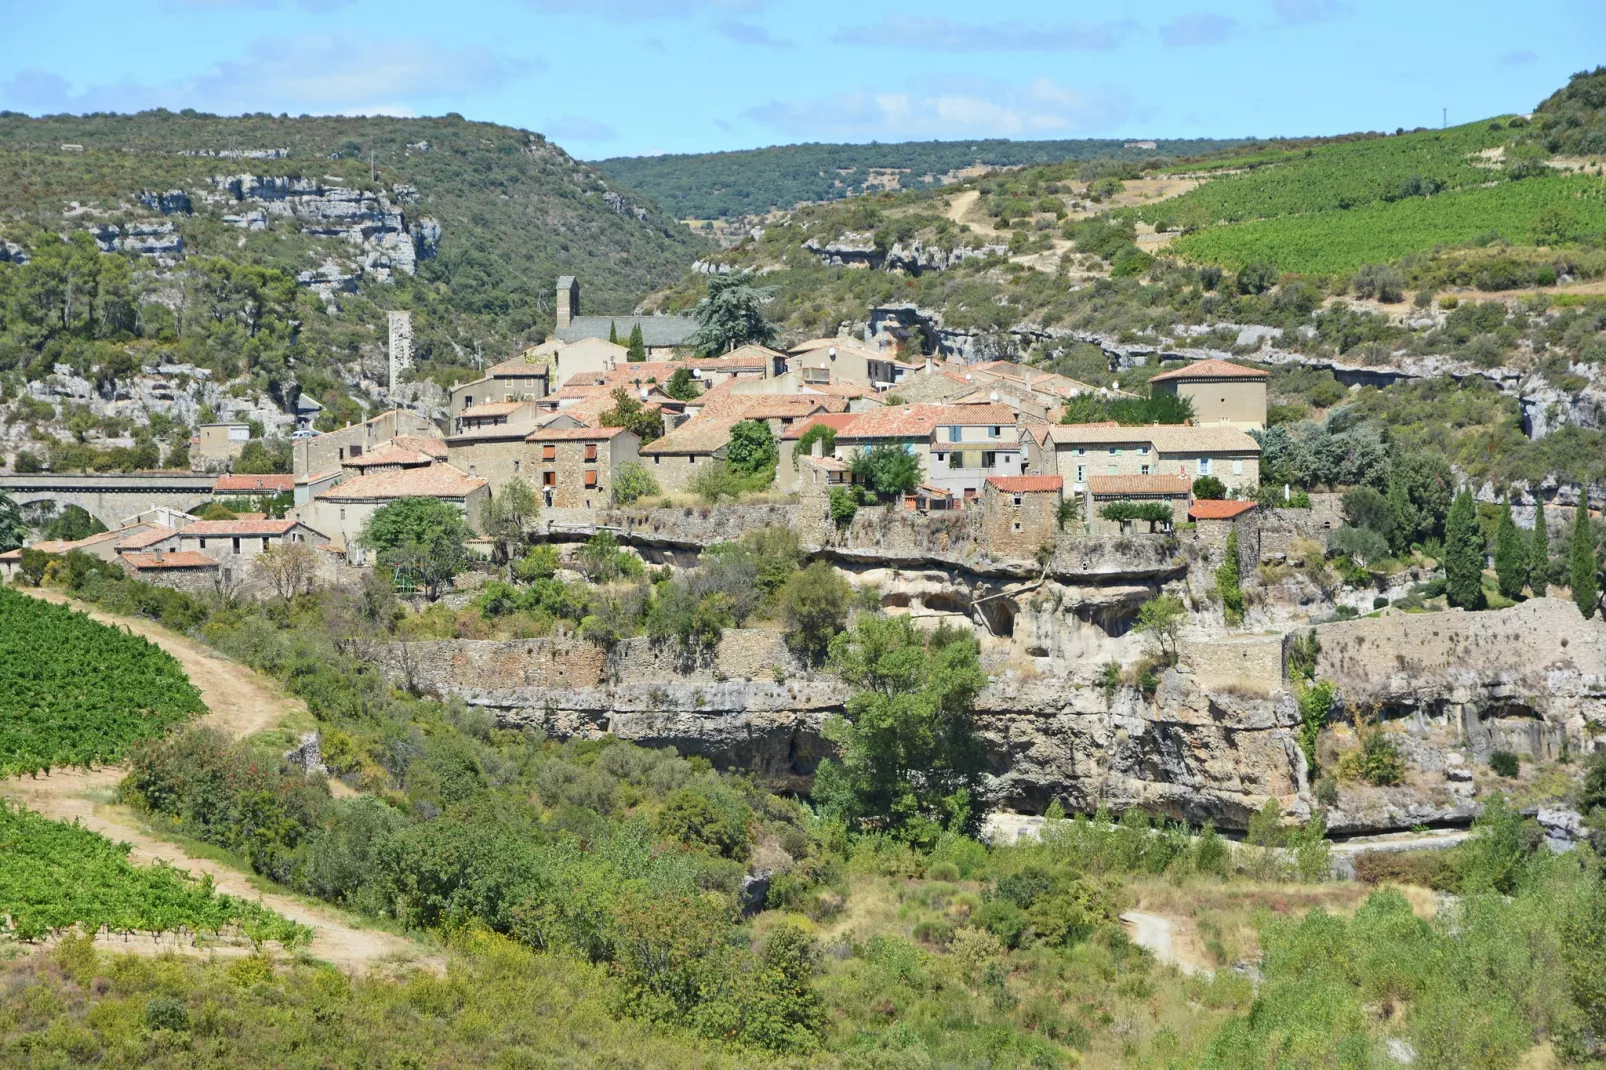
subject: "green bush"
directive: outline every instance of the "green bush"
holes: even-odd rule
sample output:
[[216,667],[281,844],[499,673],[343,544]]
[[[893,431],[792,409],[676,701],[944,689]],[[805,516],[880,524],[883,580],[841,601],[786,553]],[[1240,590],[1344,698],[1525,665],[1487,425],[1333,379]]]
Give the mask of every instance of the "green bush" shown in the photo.
[[1518,775],[1520,768],[1520,759],[1515,753],[1504,750],[1495,750],[1489,756],[1488,763],[1492,771],[1501,777],[1512,778]]

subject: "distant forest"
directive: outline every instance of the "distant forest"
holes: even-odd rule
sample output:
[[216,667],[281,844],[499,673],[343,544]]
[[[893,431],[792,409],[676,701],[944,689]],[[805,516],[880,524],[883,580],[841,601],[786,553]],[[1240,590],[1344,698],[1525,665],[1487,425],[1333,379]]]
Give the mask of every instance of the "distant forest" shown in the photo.
[[1149,160],[1161,157],[1188,157],[1254,143],[1253,139],[1200,139],[1156,140],[1154,149],[1128,148],[1122,139],[1085,139],[1042,141],[987,140],[852,144],[800,144],[734,152],[611,158],[593,164],[621,184],[644,194],[680,219],[707,219],[756,214],[805,202],[836,199],[864,192],[870,169],[908,169],[901,182],[906,189],[928,175],[935,177],[979,163],[992,166],[1044,164],[1101,157]]

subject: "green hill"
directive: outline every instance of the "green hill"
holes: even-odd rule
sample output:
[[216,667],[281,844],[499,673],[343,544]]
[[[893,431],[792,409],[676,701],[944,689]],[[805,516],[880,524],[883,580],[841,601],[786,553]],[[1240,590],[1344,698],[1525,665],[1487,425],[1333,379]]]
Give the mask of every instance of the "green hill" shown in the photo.
[[944,174],[978,165],[1006,167],[1085,160],[1101,157],[1126,161],[1150,161],[1166,157],[1195,156],[1249,143],[1244,139],[1172,139],[1154,141],[1154,148],[1131,147],[1120,139],[1088,139],[1037,141],[988,140],[853,144],[799,144],[732,152],[611,158],[595,162],[600,170],[649,196],[681,219],[717,219],[789,208],[800,203],[838,199],[882,188],[875,172],[897,170],[903,188],[933,185]]
[[[235,118],[155,111],[129,115],[30,117],[0,112],[0,240],[22,248],[28,266],[0,254],[0,373],[56,360],[91,367],[106,357],[85,347],[130,343],[172,348],[171,356],[217,367],[261,365],[271,381],[290,363],[318,375],[382,346],[384,309],[412,308],[421,374],[468,365],[479,355],[495,357],[551,328],[554,278],[570,273],[583,279],[588,308],[624,312],[681,272],[706,246],[642,195],[620,189],[536,133],[450,116],[432,119],[246,116]],[[157,243],[183,238],[181,254],[149,256],[119,249],[116,285],[129,292],[118,316],[74,315],[57,299],[73,259],[54,247],[58,234],[96,233],[106,247],[169,226]],[[353,278],[333,304],[320,301],[294,279],[331,261]],[[297,213],[288,210],[285,190],[312,190]],[[222,178],[244,175],[236,185],[263,195],[241,200]],[[416,274],[402,267],[416,250]],[[216,328],[239,321],[244,333]]]

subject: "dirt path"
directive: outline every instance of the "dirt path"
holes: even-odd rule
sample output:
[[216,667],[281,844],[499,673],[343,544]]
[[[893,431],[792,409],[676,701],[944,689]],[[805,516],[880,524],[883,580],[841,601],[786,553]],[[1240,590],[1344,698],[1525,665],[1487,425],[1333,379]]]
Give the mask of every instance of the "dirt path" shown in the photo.
[[[42,814],[58,820],[79,820],[86,828],[131,845],[130,859],[140,865],[163,861],[195,874],[210,874],[218,890],[253,902],[315,929],[307,953],[351,972],[365,973],[377,967],[401,963],[443,972],[444,960],[404,937],[350,925],[333,909],[253,887],[245,875],[233,867],[194,855],[149,833],[131,809],[106,802],[124,773],[120,767],[104,767],[91,770],[59,770],[40,777],[22,777],[0,782],[1,793]],[[211,711],[201,722],[235,739],[275,727],[285,716],[306,710],[301,702],[283,695],[270,681],[243,665],[221,658],[201,645],[148,621],[120,617],[74,604],[100,622],[125,627],[161,646],[181,662]],[[28,594],[64,604],[73,604],[58,591],[24,590]],[[121,949],[120,939],[104,942],[108,949]]]
[[1213,972],[1206,967],[1183,957],[1178,952],[1176,933],[1177,923],[1174,919],[1154,914],[1133,911],[1121,915],[1120,919],[1126,928],[1133,942],[1151,951],[1159,963],[1175,966],[1185,974],[1209,977]]

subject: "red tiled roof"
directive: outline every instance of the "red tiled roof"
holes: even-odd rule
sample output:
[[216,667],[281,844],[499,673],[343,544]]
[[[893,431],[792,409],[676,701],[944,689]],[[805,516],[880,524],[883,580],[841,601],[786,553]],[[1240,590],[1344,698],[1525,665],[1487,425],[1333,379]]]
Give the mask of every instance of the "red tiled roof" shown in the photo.
[[342,466],[352,468],[363,468],[392,465],[407,466],[421,466],[433,463],[434,457],[417,450],[390,447],[344,461]]
[[1196,362],[1182,368],[1156,375],[1150,378],[1149,382],[1171,381],[1175,380],[1232,378],[1237,379],[1266,379],[1270,377],[1267,372],[1233,364],[1219,359],[1212,358]]
[[1191,490],[1191,482],[1187,477],[1178,475],[1150,475],[1090,476],[1088,480],[1089,489],[1094,496],[1119,495],[1150,495],[1179,496],[1188,494]]
[[214,493],[224,492],[245,493],[282,493],[294,491],[294,476],[290,474],[265,474],[263,475],[223,475],[218,477],[213,486]]
[[989,476],[987,482],[1004,493],[1022,493],[1060,491],[1063,489],[1063,477],[1059,476]]
[[247,520],[235,519],[222,521],[197,521],[186,526],[181,533],[183,537],[257,536],[282,536],[300,523],[293,519],[263,520]]
[[701,406],[702,414],[712,416],[740,415],[745,418],[761,420],[805,417],[819,411],[844,411],[848,403],[843,398],[824,395],[759,395],[725,394]]
[[1006,405],[988,402],[967,404],[952,404],[939,406],[943,411],[937,423],[944,425],[958,424],[963,425],[1013,425],[1016,417],[1015,411]]
[[218,562],[205,554],[191,551],[161,553],[121,553],[119,558],[133,568],[139,570],[174,568],[218,568]]
[[117,549],[121,551],[127,549],[139,550],[154,544],[176,537],[180,534],[179,529],[163,527],[158,527],[151,530],[136,533],[124,539],[117,544]]
[[839,431],[857,419],[862,414],[842,412],[840,413],[817,413],[784,429],[779,437],[783,440],[798,439],[814,426],[823,424]]
[[339,500],[386,500],[407,497],[463,498],[487,484],[485,479],[471,476],[448,464],[436,464],[428,467],[404,469],[366,474],[336,484],[318,495],[318,499]]
[[1231,519],[1256,508],[1257,503],[1253,501],[1235,500],[1201,500],[1194,501],[1189,510],[1189,516],[1195,519]]
[[509,415],[526,405],[527,401],[505,401],[485,403],[466,408],[459,414],[459,418],[467,419],[488,418]]
[[513,377],[529,377],[533,376],[544,377],[549,374],[549,365],[543,364],[532,364],[519,357],[488,367],[485,372],[485,378],[496,377],[508,378]]
[[563,428],[553,427],[539,428],[525,437],[526,442],[569,441],[597,441],[611,439],[621,434],[627,433],[627,429],[620,427],[603,428],[591,427]]
[[728,445],[732,428],[742,420],[738,417],[718,416],[699,416],[682,424],[663,436],[641,448],[640,452],[647,455],[710,454]]
[[442,438],[419,435],[405,435],[394,438],[391,443],[395,448],[414,450],[439,460],[445,460],[447,456],[447,446]]

